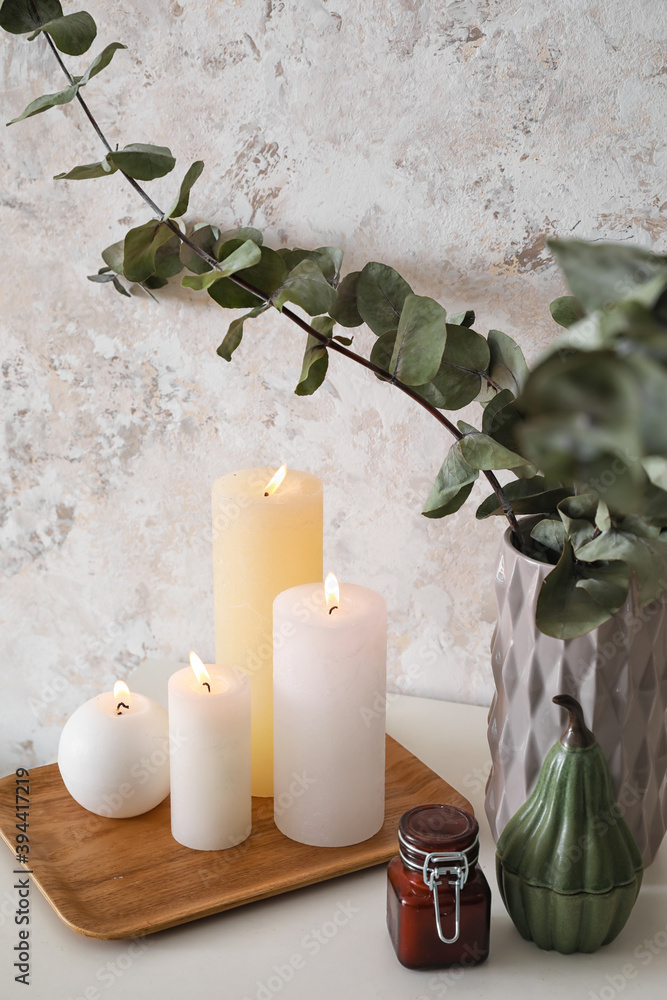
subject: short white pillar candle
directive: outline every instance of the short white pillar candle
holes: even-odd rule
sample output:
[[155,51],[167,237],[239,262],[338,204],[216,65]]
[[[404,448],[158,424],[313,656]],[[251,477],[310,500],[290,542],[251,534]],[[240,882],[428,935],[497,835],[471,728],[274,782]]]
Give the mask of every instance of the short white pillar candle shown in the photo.
[[292,840],[319,847],[343,847],[366,840],[377,833],[384,821],[385,775],[385,703],[387,628],[386,603],[380,594],[361,586],[341,583],[339,598],[332,592],[327,599],[323,583],[295,586],[278,595],[274,603],[274,817],[278,829]]
[[99,695],[79,707],[67,721],[60,738],[58,752],[58,766],[65,786],[74,799],[87,810],[101,816],[118,819],[136,816],[153,809],[169,794],[168,718],[165,709],[150,698],[131,692],[123,682],[117,682],[114,690]]
[[168,680],[169,731],[171,755],[171,828],[174,839],[184,846],[199,850],[219,850],[232,847],[244,841],[251,833],[252,817],[250,746],[250,680],[243,672],[218,665],[205,665],[192,653],[191,666],[176,672]]

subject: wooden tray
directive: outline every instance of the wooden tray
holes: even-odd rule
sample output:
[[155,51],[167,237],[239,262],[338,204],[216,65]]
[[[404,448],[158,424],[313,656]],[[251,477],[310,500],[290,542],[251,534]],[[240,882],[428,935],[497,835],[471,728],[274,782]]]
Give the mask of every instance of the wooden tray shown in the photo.
[[[79,934],[102,939],[122,939],[145,935],[206,916],[388,861],[397,853],[397,825],[402,812],[418,804],[444,801],[472,812],[471,803],[392,738],[387,736],[385,823],[377,836],[347,848],[313,848],[291,841],[278,831],[273,821],[273,799],[253,798],[253,832],[245,843],[224,851],[196,852],[183,847],[171,838],[169,799],[142,816],[120,820],[104,819],[81,808],[64,788],[56,763],[30,770],[30,877],[62,920]],[[15,853],[15,775],[0,779],[0,835]]]

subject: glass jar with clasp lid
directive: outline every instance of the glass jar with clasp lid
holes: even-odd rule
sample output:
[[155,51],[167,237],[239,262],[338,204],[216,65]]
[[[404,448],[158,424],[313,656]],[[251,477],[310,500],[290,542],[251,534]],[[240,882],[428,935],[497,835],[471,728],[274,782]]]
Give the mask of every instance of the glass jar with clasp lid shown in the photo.
[[479,847],[479,827],[474,817],[460,808],[444,804],[430,804],[413,808],[402,816],[399,825],[399,855],[390,862],[388,869],[387,919],[389,932],[399,961],[408,968],[441,968],[453,965],[470,966],[484,961],[488,957],[491,892],[484,874],[477,866]]

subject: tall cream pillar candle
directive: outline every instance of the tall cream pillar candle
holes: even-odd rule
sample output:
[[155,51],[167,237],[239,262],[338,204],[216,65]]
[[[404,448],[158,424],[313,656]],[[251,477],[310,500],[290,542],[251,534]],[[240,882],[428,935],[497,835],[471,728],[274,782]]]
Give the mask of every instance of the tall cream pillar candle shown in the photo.
[[339,597],[326,598],[323,584],[297,586],[279,595],[274,602],[275,653],[274,658],[274,819],[279,830],[292,840],[318,847],[343,847],[368,839],[378,832],[384,821],[385,781],[385,709],[387,626],[386,604],[382,596],[364,586],[341,584]]
[[276,595],[289,587],[322,579],[322,485],[319,479],[306,473],[289,469],[280,483],[271,483],[276,468],[256,468],[229,473],[214,482],[212,500],[216,661],[244,670],[250,676],[252,715],[252,791],[255,796],[273,795],[272,606]]

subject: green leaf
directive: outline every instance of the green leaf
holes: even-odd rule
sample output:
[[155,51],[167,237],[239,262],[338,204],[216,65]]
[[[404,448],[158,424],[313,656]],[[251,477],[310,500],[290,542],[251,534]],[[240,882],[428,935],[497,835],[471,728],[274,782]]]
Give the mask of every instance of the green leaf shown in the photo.
[[234,241],[238,241],[235,245],[250,240],[261,247],[263,243],[263,237],[260,231],[252,227],[240,227],[233,230],[226,231],[219,234],[214,249],[214,254],[218,260],[224,255],[223,250],[227,243]]
[[488,345],[490,354],[489,375],[502,389],[509,389],[516,397],[520,393],[528,377],[528,370],[522,350],[511,337],[498,330],[490,330],[488,336]]
[[[194,229],[189,235],[190,241],[217,259],[214,248],[219,236],[219,230],[214,226],[207,224],[203,224]],[[198,275],[212,270],[211,266],[199,256],[183,241],[180,248],[181,261],[188,270]]]
[[41,25],[54,19],[62,17],[62,7],[59,0],[20,0],[4,0],[0,8],[0,27],[10,33],[21,34],[33,31]]
[[432,489],[427,499],[422,513],[427,517],[436,518],[446,516],[458,510],[467,499],[479,474],[477,470],[473,468],[466,462],[460,447],[461,442],[457,441],[450,449],[446,458],[439,471]]
[[475,321],[475,314],[473,310],[465,310],[467,311],[457,313],[449,317],[449,323],[452,325],[468,327],[472,327]]
[[292,250],[282,249],[278,251],[290,273],[302,260],[309,260],[316,264],[328,282],[333,284],[337,282],[343,257],[343,253],[340,249],[332,247],[323,247],[312,251],[298,248]]
[[268,304],[261,304],[243,316],[232,321],[225,336],[216,353],[226,361],[231,361],[232,355],[241,342],[243,334],[244,323],[249,318],[254,318],[258,316],[269,308]]
[[85,85],[94,77],[109,65],[116,51],[120,49],[127,49],[126,45],[117,42],[113,42],[106,46],[104,50],[95,58],[78,82],[81,86]]
[[201,174],[204,168],[204,161],[194,161],[188,170],[180,186],[179,195],[167,213],[167,217],[172,218],[177,218],[183,215],[187,210],[189,202],[189,196],[192,187]]
[[115,276],[108,268],[104,269],[100,269],[96,275],[87,275],[87,279],[92,282],[101,283],[107,283],[113,281]]
[[[370,361],[379,367],[389,375],[389,366],[393,353],[397,330],[392,330],[380,336],[374,343],[370,353]],[[385,379],[376,373],[376,377],[382,381],[388,381]]]
[[129,281],[142,282],[156,271],[155,258],[158,249],[174,235],[171,229],[163,222],[152,220],[131,230],[126,234],[124,242],[123,274]]
[[624,562],[613,562],[583,571],[583,575],[577,581],[576,586],[584,590],[600,605],[611,613],[618,611],[623,605],[627,598],[631,573],[629,568]]
[[335,299],[335,291],[328,282],[317,265],[309,259],[304,259],[291,271],[272,297],[273,304],[280,312],[286,302],[293,302],[302,308],[312,317],[328,311],[332,306]]
[[25,109],[20,116],[6,123],[10,125],[45,111],[55,106],[63,105],[72,101],[78,92],[79,84],[74,84],[57,93],[41,96],[30,103]]
[[124,241],[118,241],[103,250],[101,254],[102,258],[108,267],[117,274],[123,274]]
[[526,459],[506,448],[484,433],[477,432],[466,434],[460,441],[461,452],[466,461],[474,468],[480,470],[511,469],[521,466],[530,464]]
[[[274,251],[262,246],[260,250],[261,256],[259,263],[238,273],[238,275],[259,291],[270,297],[282,283],[286,275],[286,268],[280,256]],[[233,283],[231,279],[227,278],[212,285],[208,290],[208,294],[223,308],[255,308],[258,304],[258,297]],[[244,240],[237,239],[226,242],[219,250],[220,259],[224,260],[242,244]]]
[[[557,513],[557,505],[568,496],[568,490],[561,488],[549,488],[546,480],[540,476],[535,476],[530,478],[513,480],[503,486],[504,493],[516,514],[552,514]],[[483,519],[490,516],[504,514],[503,510],[496,494],[492,493],[481,503],[476,512],[476,518]]]
[[88,12],[82,11],[63,16],[59,16],[42,24],[29,38],[30,42],[42,32],[49,34],[60,51],[73,56],[81,55],[89,49],[97,34],[97,28],[94,20]]
[[174,235],[159,247],[155,255],[155,273],[144,282],[149,288],[156,288],[163,287],[169,279],[182,271],[183,265],[180,259],[180,248],[181,242],[178,236]]
[[392,267],[376,262],[370,262],[362,269],[357,282],[357,305],[358,311],[363,320],[378,337],[397,327],[405,300],[412,292],[411,287]]
[[639,590],[640,604],[644,605],[665,593],[667,574],[667,543],[659,538],[654,539],[646,538],[618,529],[613,528],[608,531],[603,532],[578,550],[577,558],[584,562],[595,562],[599,560],[612,561],[619,560],[627,564],[636,574]]
[[114,164],[110,163],[108,157],[103,160],[94,163],[81,165],[73,168],[68,172],[55,175],[53,179],[67,179],[71,180],[90,179],[99,177],[108,176],[116,172],[117,168]]
[[168,148],[149,144],[136,143],[127,145],[121,150],[108,153],[106,159],[133,179],[148,181],[164,176],[172,170],[175,164],[175,160]]
[[586,313],[609,307],[613,303],[630,297],[637,288],[657,275],[667,273],[667,258],[646,249],[622,243],[587,243],[582,241],[548,240],[548,244],[565,275],[572,291]]
[[571,639],[585,634],[610,618],[616,608],[612,609],[604,607],[583,588],[577,585],[578,581],[594,577],[596,573],[578,567],[570,542],[565,540],[560,558],[557,564],[544,580],[538,596],[536,612],[536,621],[539,629],[545,634],[562,639]]
[[651,483],[662,490],[667,492],[667,459],[661,456],[650,456],[642,459],[643,467]]
[[608,507],[605,502],[599,499],[595,515],[595,523],[596,527],[600,532],[609,530],[611,528],[612,524]]
[[442,409],[453,410],[459,409],[474,400],[479,392],[483,375],[487,369],[490,357],[488,345],[484,337],[464,326],[458,326],[447,323],[447,338],[440,366],[436,375],[430,383],[416,387],[420,394],[434,405]]
[[550,310],[552,317],[558,325],[567,329],[583,318],[585,314],[578,300],[573,296],[562,296],[552,301],[550,305]]
[[197,290],[207,289],[215,283],[242,269],[251,267],[261,261],[261,250],[254,242],[247,240],[238,247],[220,263],[219,270],[211,270],[203,274],[194,276],[183,276],[182,285]]
[[[300,378],[294,393],[301,396],[313,394],[320,386],[325,378],[328,366],[328,352],[325,346],[315,338],[309,335],[307,341]],[[334,319],[321,316],[313,319],[311,324],[315,330],[330,338],[334,327]]]
[[[156,290],[168,285],[168,280],[157,273],[147,278],[144,282],[141,283],[141,287],[146,291]],[[156,264],[159,268],[158,259],[164,247],[161,247],[156,254]],[[158,300],[155,296],[150,296],[157,302]]]
[[493,436],[493,431],[500,428],[504,423],[501,415],[503,410],[514,402],[514,397],[511,391],[507,389],[504,389],[499,392],[497,392],[484,409],[482,420],[482,431],[487,434]]
[[391,359],[389,365],[389,372],[408,385],[421,385],[431,380],[438,371],[443,354],[447,335],[446,310],[433,299],[410,294],[406,297],[401,313]]
[[353,338],[337,335],[332,338],[339,343],[344,346],[350,346],[353,342]]
[[131,297],[130,293],[126,289],[117,277],[114,277],[113,281],[113,285],[116,291],[126,297]]
[[359,326],[364,322],[357,308],[357,288],[360,271],[355,271],[347,274],[338,286],[336,300],[330,310],[330,314],[334,320],[343,327],[350,328]]
[[550,551],[557,552],[560,556],[566,537],[566,530],[564,525],[561,520],[556,520],[548,518],[544,518],[531,530],[531,538],[539,545]]

